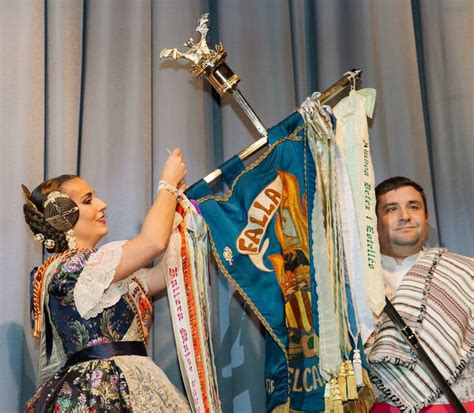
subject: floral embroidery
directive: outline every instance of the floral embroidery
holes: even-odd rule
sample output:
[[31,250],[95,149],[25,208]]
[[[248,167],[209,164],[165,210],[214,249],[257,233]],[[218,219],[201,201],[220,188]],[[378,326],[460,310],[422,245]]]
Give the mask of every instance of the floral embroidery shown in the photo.
[[40,396],[46,392],[52,396],[46,403],[47,411],[59,412],[84,411],[90,412],[113,411],[133,411],[130,399],[129,389],[122,371],[114,362],[107,360],[97,360],[78,364],[70,368],[65,375],[65,379],[58,390],[55,389],[57,381],[54,377],[50,379],[37,390],[26,406],[26,412],[33,412]]
[[105,337],[99,337],[99,338],[91,340],[92,341],[87,342],[86,347],[96,346],[99,345],[103,344],[110,343],[110,340]]
[[[87,258],[84,254],[76,254],[65,261],[64,266],[64,270],[68,272],[73,273],[82,270],[85,265]],[[92,250],[91,253],[95,251],[96,250]]]
[[92,385],[92,387],[99,387],[100,382],[101,384],[102,375],[103,377],[103,372],[100,370],[94,370],[92,373],[91,381]]

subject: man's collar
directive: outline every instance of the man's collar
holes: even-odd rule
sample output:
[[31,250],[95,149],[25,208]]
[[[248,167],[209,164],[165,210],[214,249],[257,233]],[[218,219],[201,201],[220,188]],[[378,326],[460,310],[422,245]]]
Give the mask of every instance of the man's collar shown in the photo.
[[390,256],[381,254],[382,267],[387,270],[392,272],[397,271],[404,269],[409,268],[415,263],[417,259],[423,255],[426,250],[424,247],[420,251],[414,254],[404,258],[401,263],[398,263],[396,259]]

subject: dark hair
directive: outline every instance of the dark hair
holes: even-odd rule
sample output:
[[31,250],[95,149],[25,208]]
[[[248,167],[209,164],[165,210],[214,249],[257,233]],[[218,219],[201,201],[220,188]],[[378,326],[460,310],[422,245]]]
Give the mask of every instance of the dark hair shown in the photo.
[[426,196],[423,189],[420,185],[413,181],[405,177],[400,176],[396,176],[387,179],[378,184],[375,189],[376,197],[376,210],[378,214],[378,208],[380,197],[386,193],[390,191],[398,189],[404,187],[409,186],[413,187],[416,191],[420,193],[423,200],[425,214],[427,215],[427,207]]
[[[45,217],[45,203],[50,193],[54,191],[61,192],[63,185],[78,176],[74,175],[62,175],[45,181],[36,187],[32,192],[23,207],[23,210],[26,222],[34,234],[42,234],[44,238],[53,240],[55,244],[53,248],[44,247],[49,251],[55,253],[67,251],[68,247],[64,231],[57,229],[54,220],[51,225]],[[77,222],[78,216],[78,212],[64,218],[69,222],[71,228]],[[76,205],[73,200],[68,199],[72,206]],[[72,208],[70,204],[68,208]]]

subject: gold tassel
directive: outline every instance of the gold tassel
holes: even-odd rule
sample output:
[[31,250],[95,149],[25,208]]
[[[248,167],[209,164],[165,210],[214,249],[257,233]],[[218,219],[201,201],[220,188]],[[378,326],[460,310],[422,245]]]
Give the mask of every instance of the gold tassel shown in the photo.
[[362,372],[362,364],[361,362],[360,351],[357,349],[354,350],[353,361],[353,367],[355,376],[356,386],[360,387],[364,385],[364,382]]
[[344,413],[369,413],[376,399],[374,391],[366,370],[362,369],[363,382],[363,387],[359,389],[358,399],[350,401],[344,404]]
[[348,400],[354,400],[358,398],[358,394],[356,384],[355,376],[351,361],[349,360],[348,360],[344,362],[346,370],[346,378],[347,392],[347,396]]
[[329,382],[325,384],[324,400],[325,406],[324,413],[332,413],[333,409],[333,399],[332,397],[331,386]]
[[344,361],[343,363],[341,363],[338,377],[337,381],[339,386],[340,393],[340,397],[342,401],[347,401],[346,379],[346,373],[344,365]]
[[289,413],[290,411],[290,399],[288,399],[286,403],[282,404],[277,406],[272,409],[272,413]]
[[341,396],[339,383],[335,379],[331,382],[331,386],[333,401],[333,413],[343,413],[343,405]]

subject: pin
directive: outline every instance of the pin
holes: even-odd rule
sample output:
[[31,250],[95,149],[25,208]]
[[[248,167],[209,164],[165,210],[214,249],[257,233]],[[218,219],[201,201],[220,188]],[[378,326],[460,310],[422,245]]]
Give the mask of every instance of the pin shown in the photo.
[[171,152],[169,148],[167,146],[166,149],[169,155],[170,154],[171,156]]

